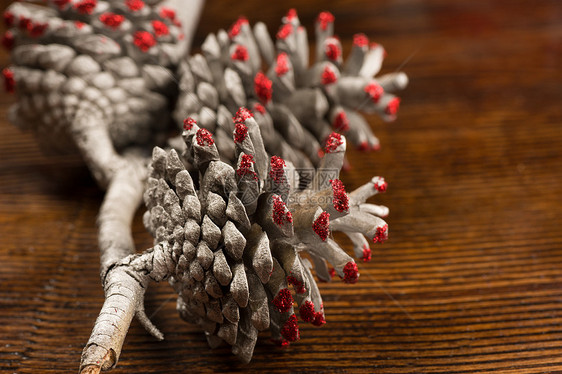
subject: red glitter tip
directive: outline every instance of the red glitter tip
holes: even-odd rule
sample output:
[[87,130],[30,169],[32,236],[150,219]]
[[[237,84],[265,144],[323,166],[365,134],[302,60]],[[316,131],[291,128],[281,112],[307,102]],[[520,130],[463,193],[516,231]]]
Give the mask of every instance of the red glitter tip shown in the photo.
[[357,264],[355,262],[351,261],[345,265],[343,269],[344,275],[343,281],[346,283],[353,284],[357,282],[359,276]]
[[257,180],[257,174],[253,171],[251,170],[252,166],[255,162],[252,155],[244,154],[241,158],[240,162],[236,171],[237,174],[241,177],[248,175],[252,176],[253,179]]
[[342,136],[338,133],[332,132],[328,137],[326,140],[325,151],[327,153],[331,153],[335,151],[339,146],[343,144]]
[[371,259],[371,249],[366,245],[363,246],[363,251],[362,260],[365,262],[369,262]]
[[272,95],[272,82],[268,79],[266,75],[259,71],[254,78],[254,86],[255,92],[258,97],[262,103],[266,104],[271,101]]
[[244,122],[249,118],[253,118],[253,113],[252,115],[251,111],[244,107],[240,107],[235,116],[233,119],[235,123],[240,122]]
[[375,235],[373,239],[374,244],[375,243],[382,243],[388,239],[388,226],[386,223],[385,225],[377,227]]
[[331,278],[334,278],[336,274],[336,272],[334,268],[333,267],[329,269],[329,274]]
[[328,59],[335,61],[341,56],[341,50],[338,44],[334,41],[331,41],[326,44],[325,49],[325,53]]
[[37,23],[32,25],[29,31],[29,35],[32,37],[38,37],[42,36],[45,32],[48,26],[48,24],[46,23]]
[[269,174],[270,178],[274,180],[277,183],[281,183],[285,180],[284,171],[284,167],[286,166],[285,161],[281,158],[277,156],[272,156],[270,160],[270,169]]
[[299,330],[297,318],[293,313],[288,319],[283,326],[281,330],[281,335],[286,339],[291,342],[293,342],[299,339],[300,338],[299,334]]
[[353,36],[353,42],[354,46],[361,47],[361,48],[367,46],[369,42],[369,41],[366,35],[362,33],[358,33]]
[[384,92],[383,88],[378,84],[374,82],[371,82],[364,87],[364,92],[366,92],[374,103],[377,103],[381,97]]
[[333,192],[333,205],[335,209],[339,212],[343,212],[349,210],[349,198],[345,190],[345,187],[339,178],[334,180],[329,180],[332,186]]
[[168,19],[172,21],[175,20],[176,16],[175,10],[166,7],[162,7],[160,10],[160,17],[162,17],[164,19]]
[[248,20],[244,17],[239,17],[237,21],[232,25],[229,31],[229,37],[232,39],[239,34],[243,25],[248,24]]
[[262,104],[258,103],[255,103],[253,106],[254,110],[259,113],[264,114],[266,113],[266,109],[265,108]]
[[286,19],[290,21],[296,18],[297,18],[297,14],[296,9],[292,8],[287,12],[286,17]]
[[237,122],[235,125],[234,136],[234,142],[237,143],[242,143],[246,138],[248,132],[248,128],[245,124],[241,122]]
[[4,68],[2,71],[3,76],[5,81],[5,88],[6,92],[11,93],[15,92],[15,83],[14,74],[12,70],[8,68]]
[[53,3],[56,6],[61,10],[62,10],[72,1],[68,0],[54,0]]
[[134,33],[134,40],[133,42],[141,51],[146,52],[152,47],[156,44],[156,40],[152,34],[146,31],[138,31]]
[[374,181],[374,187],[378,192],[383,193],[381,192],[386,192],[388,185],[384,178],[380,177],[379,178],[375,183]]
[[288,72],[289,71],[288,62],[288,57],[286,53],[284,52],[280,52],[282,53],[279,53],[276,60],[276,64],[275,71],[277,75],[278,76],[282,76]]
[[237,46],[231,57],[232,60],[245,61],[249,60],[249,56],[248,51],[246,47],[242,45],[237,45]]
[[132,11],[135,12],[140,10],[144,8],[145,5],[143,1],[141,0],[127,0],[125,3],[128,8]]
[[314,305],[311,301],[307,300],[300,306],[299,311],[299,313],[302,320],[306,322],[313,323],[315,319],[316,314],[314,309]]
[[341,110],[336,116],[334,119],[333,126],[337,131],[345,132],[349,130],[349,121],[345,111]]
[[273,196],[273,207],[272,218],[275,223],[280,226],[286,222],[291,223],[293,222],[292,214],[287,208],[285,204],[279,196]]
[[213,139],[211,134],[208,130],[204,129],[199,129],[196,134],[196,140],[199,146],[212,146],[214,143],[214,139]]
[[100,21],[107,26],[113,29],[117,29],[122,23],[125,19],[124,15],[119,15],[111,12],[107,12],[100,15],[99,18]]
[[19,26],[20,29],[24,31],[30,31],[32,26],[31,20],[28,18],[24,17],[20,17],[18,26]]
[[322,12],[318,15],[317,22],[319,23],[322,30],[326,30],[329,24],[334,22],[335,18],[332,13],[326,11]]
[[330,66],[326,66],[323,71],[322,73],[321,80],[322,85],[326,85],[334,83],[337,81],[337,77],[335,73],[331,67]]
[[297,279],[293,275],[289,275],[287,278],[287,282],[293,286],[295,290],[298,294],[301,294],[306,292],[306,288],[304,286],[303,282],[302,282]]
[[290,344],[290,342],[284,339],[271,339],[272,342],[276,345],[283,348],[288,347]]
[[388,103],[386,107],[385,112],[388,115],[396,115],[398,111],[400,102],[400,99],[397,97],[393,97]]
[[151,22],[155,35],[158,37],[164,36],[169,34],[169,29],[167,25],[163,22],[158,20],[154,20]]
[[82,14],[86,14],[90,15],[93,11],[97,4],[97,0],[82,0],[75,4],[74,6],[77,11]]
[[330,233],[329,228],[329,219],[330,215],[329,213],[324,211],[318,217],[313,223],[312,226],[314,232],[320,237],[322,241],[325,241]]
[[15,41],[14,35],[10,30],[6,31],[2,38],[1,44],[9,51],[13,48]]
[[23,31],[30,31],[32,27],[31,19],[30,19],[26,17],[20,16],[18,24],[18,27]]
[[367,151],[371,148],[370,147],[367,141],[362,141],[364,142],[361,142],[358,148],[361,151]]
[[277,39],[284,40],[293,33],[293,25],[289,23],[282,25],[276,35]]
[[187,131],[191,130],[194,127],[192,126],[197,124],[197,123],[193,118],[189,117],[185,119],[184,118],[183,125],[183,129]]
[[74,24],[77,29],[82,29],[85,25],[86,24],[80,21],[75,21]]
[[9,28],[13,26],[14,25],[15,17],[13,13],[9,11],[5,11],[3,14],[3,16],[4,22],[7,28]]
[[314,316],[314,320],[312,322],[313,325],[318,327],[324,325],[326,322],[324,314],[321,312],[316,312]]
[[291,308],[293,304],[293,298],[289,289],[288,288],[284,288],[280,290],[279,291],[272,301],[272,302],[279,312],[288,312]]

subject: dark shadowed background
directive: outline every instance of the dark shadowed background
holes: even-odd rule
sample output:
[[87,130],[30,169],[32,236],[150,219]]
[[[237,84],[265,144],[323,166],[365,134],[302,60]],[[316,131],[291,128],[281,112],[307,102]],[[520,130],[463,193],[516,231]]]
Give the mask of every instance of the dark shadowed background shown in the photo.
[[[247,1],[231,2],[211,0],[205,9],[194,45],[200,45],[206,33],[227,27],[242,13],[252,21],[263,20],[274,33],[285,10],[296,6],[302,23],[310,28],[317,13],[326,8],[336,15],[336,30],[347,54],[354,33],[361,31],[385,46],[388,53],[383,73],[402,67],[410,78],[410,85],[402,95],[401,111],[396,123],[384,124],[375,116],[368,117],[383,146],[379,152],[366,154],[351,149],[348,156],[354,168],[342,176],[349,192],[374,175],[385,176],[390,190],[374,200],[390,207],[390,240],[373,247],[373,262],[360,265],[361,277],[357,285],[320,284],[328,323],[322,329],[302,324],[300,341],[283,350],[272,345],[265,334],[258,343],[251,364],[239,364],[226,347],[210,350],[202,333],[178,318],[170,286],[163,284],[149,288],[146,301],[147,313],[167,337],[163,342],[154,341],[135,320],[131,326],[116,373],[227,372],[283,372],[470,373],[496,371],[509,373],[562,372],[562,136],[562,1],[451,1],[447,0],[343,1]],[[13,98],[6,94],[0,95],[0,372],[37,373],[77,372],[81,352],[104,299],[99,279],[95,219],[103,195],[76,159],[44,159],[30,135],[18,132],[5,118]],[[134,228],[138,249],[150,247],[152,238],[143,230],[139,212]],[[8,65],[7,53],[0,52],[0,67]],[[9,2],[0,0],[2,11]]]

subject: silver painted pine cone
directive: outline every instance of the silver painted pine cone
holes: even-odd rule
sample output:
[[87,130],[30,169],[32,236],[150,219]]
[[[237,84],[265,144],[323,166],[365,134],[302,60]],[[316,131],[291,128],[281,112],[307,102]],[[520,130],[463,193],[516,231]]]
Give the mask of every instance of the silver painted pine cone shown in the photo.
[[[331,37],[333,30],[331,14],[323,12],[316,25],[320,62],[307,69],[306,38],[294,11],[289,11],[278,34],[278,48],[283,52],[276,55],[264,25],[258,23],[252,32],[246,20],[239,20],[228,33],[222,31],[207,38],[201,55],[190,57],[180,65],[180,95],[174,116],[183,129],[183,136],[170,142],[177,150],[153,149],[150,175],[144,197],[147,208],[143,222],[155,239],[154,247],[141,254],[130,255],[115,264],[104,277],[106,299],[82,358],[81,371],[93,367],[110,368],[117,363],[126,330],[134,314],[157,339],[163,337],[144,314],[143,296],[149,281],[169,280],[178,294],[177,306],[181,317],[201,327],[211,347],[226,342],[244,363],[251,360],[259,331],[269,329],[274,341],[283,346],[299,339],[299,320],[318,326],[325,324],[324,306],[313,272],[319,280],[330,281],[335,272],[347,283],[356,283],[359,277],[357,264],[331,237],[331,231],[342,231],[352,240],[355,258],[367,261],[372,257],[368,242],[381,243],[388,237],[388,227],[382,218],[388,214],[388,208],[365,202],[370,197],[387,189],[384,179],[377,177],[348,195],[339,177],[346,147],[346,137],[332,131],[332,126],[344,133],[362,148],[373,149],[379,144],[355,109],[363,106],[368,111],[377,111],[386,119],[393,119],[399,101],[387,92],[404,87],[408,80],[402,72],[372,79],[382,60],[382,48],[368,45],[364,36],[358,36],[347,64],[342,65],[339,43]],[[258,72],[261,62],[259,51],[271,67],[267,76]]]
[[36,133],[38,141],[46,152],[65,153],[80,151],[100,185],[107,186],[113,170],[120,165],[119,153],[129,146],[142,146],[149,150],[161,141],[170,124],[170,100],[174,98],[177,90],[174,80],[175,68],[185,50],[180,40],[184,37],[173,10],[159,5],[159,0],[142,1],[138,0],[116,1],[92,0],[53,0],[48,2],[48,7],[22,2],[13,3],[5,12],[4,18],[9,28],[3,39],[3,44],[11,50],[12,66],[3,70],[7,89],[17,94],[17,101],[10,110],[10,120],[23,129],[29,129]]
[[[387,188],[383,179],[378,177],[348,195],[338,177],[346,146],[345,137],[333,132],[327,141],[326,152],[309,186],[299,191],[299,175],[291,164],[276,156],[267,157],[258,124],[249,111],[242,107],[235,118],[236,130],[234,134],[237,163],[235,168],[222,161],[212,135],[190,118],[186,120],[183,138],[187,147],[183,158],[174,150],[154,149],[151,175],[144,197],[148,209],[144,217],[145,225],[155,238],[155,246],[150,252],[122,261],[127,266],[134,262],[136,271],[145,272],[156,282],[167,278],[178,293],[178,309],[183,319],[201,326],[211,347],[224,341],[231,345],[233,353],[245,362],[250,362],[259,331],[269,328],[274,341],[284,345],[299,339],[298,319],[319,326],[325,323],[322,299],[311,270],[312,264],[299,253],[305,251],[313,260],[317,276],[326,282],[331,279],[327,263],[331,264],[345,283],[355,283],[359,276],[356,263],[330,236],[331,230],[344,231],[356,244],[355,255],[364,260],[370,259],[369,243],[364,236],[377,243],[387,239],[387,224],[377,215],[387,215],[388,208],[364,203],[367,198]],[[184,165],[195,166],[198,183],[194,182]]]

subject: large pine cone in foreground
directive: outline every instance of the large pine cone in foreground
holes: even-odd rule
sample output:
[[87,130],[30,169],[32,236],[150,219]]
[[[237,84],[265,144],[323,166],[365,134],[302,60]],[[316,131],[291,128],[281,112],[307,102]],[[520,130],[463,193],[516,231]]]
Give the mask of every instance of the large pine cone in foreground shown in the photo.
[[[335,132],[328,137],[325,153],[311,183],[303,190],[299,189],[299,175],[292,164],[277,156],[269,157],[266,153],[258,124],[248,109],[240,108],[234,121],[236,129],[234,137],[236,163],[234,167],[222,161],[214,139],[206,129],[200,128],[193,119],[187,119],[183,134],[186,150],[181,158],[175,150],[154,149],[151,175],[144,198],[148,209],[144,217],[145,225],[155,238],[155,247],[149,252],[126,259],[121,263],[147,275],[156,282],[167,278],[178,294],[178,310],[183,318],[202,327],[212,347],[224,341],[231,345],[233,353],[245,362],[250,362],[259,331],[269,329],[274,340],[283,346],[299,339],[298,319],[321,327],[325,322],[322,299],[312,272],[312,263],[300,255],[304,251],[313,261],[317,277],[328,282],[331,278],[328,262],[345,283],[356,283],[359,275],[356,263],[330,236],[332,230],[345,232],[355,243],[355,256],[368,262],[370,255],[368,239],[376,243],[384,241],[388,234],[386,223],[379,217],[389,213],[386,207],[364,203],[366,199],[386,189],[384,179],[377,177],[348,195],[338,177],[345,153],[346,139]],[[197,169],[193,176],[186,170],[185,164]]]

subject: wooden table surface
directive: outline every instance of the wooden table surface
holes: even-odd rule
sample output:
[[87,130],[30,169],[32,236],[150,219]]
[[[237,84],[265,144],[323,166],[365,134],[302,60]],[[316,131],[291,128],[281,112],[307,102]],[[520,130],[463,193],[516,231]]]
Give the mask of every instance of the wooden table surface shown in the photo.
[[[363,31],[387,48],[386,72],[402,67],[412,82],[402,96],[401,112],[396,123],[385,124],[375,117],[368,117],[383,146],[375,155],[348,151],[354,169],[342,176],[349,191],[373,175],[383,175],[389,183],[389,191],[376,200],[391,207],[389,241],[374,247],[372,263],[360,264],[361,278],[357,285],[321,284],[328,324],[321,328],[302,326],[300,341],[283,350],[272,345],[265,336],[258,343],[251,364],[238,364],[227,347],[209,350],[202,332],[178,318],[170,286],[162,284],[149,288],[146,301],[148,313],[167,338],[162,342],[154,341],[135,320],[131,326],[116,373],[235,372],[280,372],[473,373],[488,372],[525,373],[562,372],[562,1],[451,1],[447,0],[345,1],[291,1],[262,3],[255,1],[226,2],[214,0],[206,7],[196,41],[197,46],[207,32],[228,27],[240,13],[255,21],[262,18],[273,32],[286,9],[297,6],[302,23],[310,26],[317,12],[327,6],[336,15],[336,30],[348,52],[353,33]],[[9,124],[5,116],[13,98],[2,93],[0,105],[0,369],[4,373],[46,373],[77,372],[81,352],[104,299],[99,281],[95,218],[103,196],[76,159],[44,159],[29,134],[23,134]],[[143,228],[139,213],[134,228],[138,249],[149,247],[152,240]],[[0,65],[8,64],[7,55],[2,51]]]

